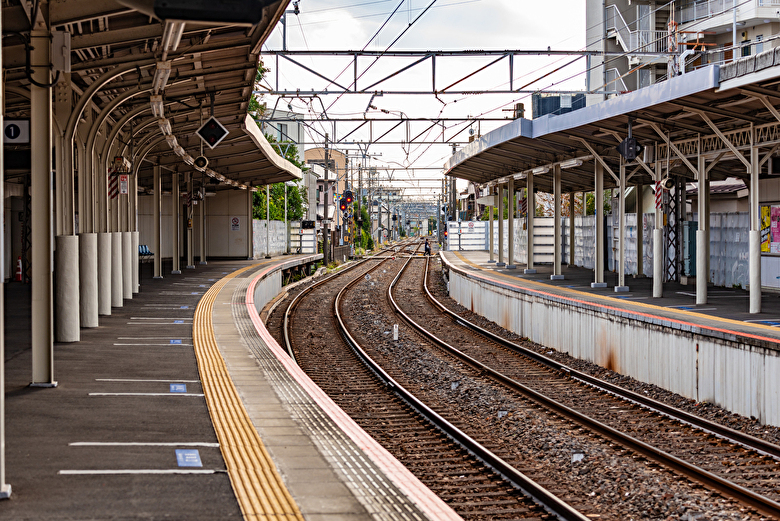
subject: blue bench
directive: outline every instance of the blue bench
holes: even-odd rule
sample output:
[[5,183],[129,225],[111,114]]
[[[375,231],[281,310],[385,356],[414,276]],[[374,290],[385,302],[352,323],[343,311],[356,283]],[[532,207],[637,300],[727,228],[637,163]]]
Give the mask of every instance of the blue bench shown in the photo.
[[147,245],[139,245],[139,258],[140,256],[142,262],[149,259],[153,258],[154,254],[154,253],[150,251]]

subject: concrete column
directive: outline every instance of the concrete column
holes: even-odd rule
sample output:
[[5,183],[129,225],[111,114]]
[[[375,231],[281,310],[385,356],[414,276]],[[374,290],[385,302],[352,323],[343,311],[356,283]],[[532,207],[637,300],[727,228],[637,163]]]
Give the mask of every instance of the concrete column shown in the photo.
[[[251,260],[254,256],[253,227],[253,192],[246,190],[245,192],[247,196],[247,224],[246,228],[247,238],[247,258]],[[269,241],[268,232],[270,228],[270,217],[266,223],[266,227],[267,233],[266,240]],[[266,251],[270,251],[270,242],[267,242],[268,246]],[[267,205],[268,211],[270,211],[270,205]],[[267,191],[269,185],[266,185]],[[337,215],[339,213],[337,208]]]
[[603,222],[604,216],[603,166],[599,161],[595,161],[595,184],[594,188],[595,218],[595,243],[594,282],[590,284],[592,288],[605,288],[604,275],[604,226]]
[[206,223],[205,219],[206,209],[206,203],[207,199],[204,193],[204,197],[200,204],[200,260],[199,264],[203,265],[207,265],[206,242]]
[[133,262],[134,255],[132,249],[132,232],[126,231],[121,232],[122,242],[122,291],[124,299],[132,299],[133,289],[133,280],[132,273],[134,265]]
[[79,237],[79,281],[80,291],[79,306],[80,326],[86,328],[93,328],[99,326],[98,287],[98,235],[94,233],[81,233]]
[[761,253],[759,187],[759,152],[755,144],[755,129],[751,128],[751,161],[749,195],[750,202],[749,261],[749,310],[751,314],[761,313]]
[[55,290],[55,337],[57,342],[76,342],[80,340],[79,297],[79,237],[75,235],[61,235],[56,238],[55,265],[55,279],[57,283]]
[[162,247],[161,240],[161,224],[162,186],[159,166],[154,166],[153,170],[153,261],[154,265],[153,276],[156,280],[162,278],[161,263],[161,251]]
[[123,307],[123,259],[122,236],[122,232],[113,232],[111,235],[111,304],[112,307]]
[[171,196],[172,212],[172,233],[171,237],[173,253],[172,252],[173,261],[172,274],[181,274],[180,265],[180,217],[181,211],[180,198],[179,175],[177,172],[172,175],[172,192]]
[[535,204],[534,180],[533,175],[530,171],[527,175],[527,260],[527,266],[523,273],[528,274],[535,274],[536,270],[534,267],[534,226]]
[[[52,196],[52,147],[51,130],[52,102],[51,89],[39,87],[33,84],[30,88],[31,96],[30,130],[31,140],[31,214],[32,304],[31,308],[32,372],[32,386],[55,387],[53,368],[53,320],[52,251],[53,219]],[[49,31],[34,30],[31,35],[33,49],[31,59],[34,80],[47,85],[51,80],[49,65]]]
[[618,214],[619,222],[619,263],[618,284],[615,288],[615,292],[628,292],[629,290],[625,283],[625,211],[626,171],[625,161],[621,156],[620,160],[619,175],[620,179],[619,194],[619,210]]
[[[656,203],[653,236],[653,298],[661,298],[663,295],[663,282],[664,278],[663,271],[664,262],[663,227],[663,205]],[[660,183],[662,179],[662,166],[663,164],[658,155],[658,146],[656,143],[656,152],[653,156],[656,158],[655,167],[655,180],[656,191],[662,190]],[[658,201],[658,194],[656,194],[656,201]]]
[[699,152],[697,165],[698,175],[698,199],[697,197],[698,225],[696,235],[696,305],[707,304],[708,299],[707,290],[708,275],[707,258],[707,244],[709,241],[709,227],[708,225],[709,217],[706,203],[707,199],[706,195],[709,191],[708,173],[706,171],[706,162],[704,157]]
[[497,188],[498,200],[498,260],[497,267],[505,267],[506,263],[504,261],[503,247],[504,243],[503,224],[503,186],[499,183]]
[[[489,259],[488,263],[495,263],[496,261],[494,258],[494,210],[495,206],[491,205],[489,208],[489,237],[488,241]],[[490,189],[491,196],[495,196],[493,186]]]
[[194,269],[193,229],[193,221],[194,205],[192,173],[188,171],[185,176],[187,187],[187,191],[189,198],[189,203],[187,209],[187,213],[186,217],[187,221],[187,230],[186,234],[187,240],[187,262],[186,269]]
[[507,269],[516,269],[514,258],[514,210],[516,206],[514,183],[514,178],[510,176],[508,183],[507,210],[508,208],[508,235],[509,243],[507,265]]
[[561,221],[561,172],[560,165],[555,164],[553,168],[554,216],[554,254],[553,273],[550,278],[553,280],[560,280],[564,279],[562,272],[562,244]]
[[[570,192],[569,195],[570,208],[569,217],[569,253],[568,266],[573,267],[575,263],[575,237],[576,233],[575,216],[575,204],[576,196],[575,192]],[[583,204],[582,209],[586,208]]]
[[97,234],[97,257],[98,295],[98,314],[107,316],[111,315],[112,293],[112,234],[109,232],[102,232]]
[[131,231],[131,246],[132,278],[132,293],[138,294],[140,290],[139,277],[140,257],[139,259],[139,231]]
[[637,233],[637,277],[644,277],[643,257],[644,255],[643,247],[644,227],[644,221],[643,216],[644,212],[643,189],[643,184],[635,185],[637,203],[636,204],[636,213],[637,223],[636,227]]

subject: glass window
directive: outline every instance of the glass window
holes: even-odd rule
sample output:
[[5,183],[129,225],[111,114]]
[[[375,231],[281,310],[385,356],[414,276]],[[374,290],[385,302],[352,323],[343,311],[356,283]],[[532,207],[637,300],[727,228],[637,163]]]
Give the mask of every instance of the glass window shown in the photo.
[[763,52],[763,35],[757,35],[756,37],[755,50],[755,54],[757,54],[761,52]]

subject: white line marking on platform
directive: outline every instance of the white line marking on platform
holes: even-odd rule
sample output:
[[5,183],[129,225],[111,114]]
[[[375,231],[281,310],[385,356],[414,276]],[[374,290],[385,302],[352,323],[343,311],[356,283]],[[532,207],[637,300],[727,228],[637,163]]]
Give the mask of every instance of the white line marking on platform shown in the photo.
[[192,380],[170,379],[95,379],[95,381],[112,382],[150,382],[173,383],[200,383],[200,380]]
[[204,397],[205,395],[201,393],[200,394],[194,393],[89,393],[88,396],[177,396],[200,397]]
[[718,310],[714,307],[706,308],[697,308],[695,304],[691,304],[689,305],[683,305],[669,306],[665,306],[669,309],[675,309],[687,311],[703,311]]
[[205,442],[183,442],[179,443],[171,442],[73,442],[68,444],[70,446],[150,446],[173,447],[196,447],[219,448],[219,443]]
[[60,470],[57,474],[66,475],[128,475],[151,474],[213,474],[217,471],[206,469],[139,469],[135,470],[127,469],[121,470]]
[[641,300],[651,298],[647,296],[637,296],[635,297],[623,297],[624,300]]
[[[751,296],[749,295],[729,294],[725,294],[715,295],[708,293],[708,298],[748,298]],[[696,297],[696,293],[692,292],[675,292],[678,294],[687,296]]]
[[163,344],[157,343],[114,343],[113,346],[191,346],[194,344],[180,343],[167,343]]
[[181,319],[174,319],[177,321],[171,322],[144,322],[146,323],[138,322],[127,322],[126,325],[145,325],[143,326],[152,325],[185,325],[189,326],[192,325],[192,322],[185,322]]
[[[171,336],[166,336],[162,337],[118,337],[117,340],[161,340],[159,339],[168,340],[172,340]],[[176,339],[185,339],[190,340],[192,339],[185,336],[180,336]]]
[[[163,317],[130,317],[132,321],[133,320],[161,320],[159,319]],[[193,320],[193,318],[191,317],[164,317],[165,319],[176,320]]]

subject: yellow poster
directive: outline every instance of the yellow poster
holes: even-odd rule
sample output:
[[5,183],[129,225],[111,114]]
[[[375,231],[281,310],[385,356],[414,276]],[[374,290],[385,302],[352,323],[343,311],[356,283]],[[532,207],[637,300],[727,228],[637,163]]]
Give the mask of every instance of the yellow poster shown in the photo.
[[765,252],[769,253],[771,250],[771,239],[770,235],[771,225],[771,215],[769,206],[761,206],[760,221],[761,245],[761,252]]

